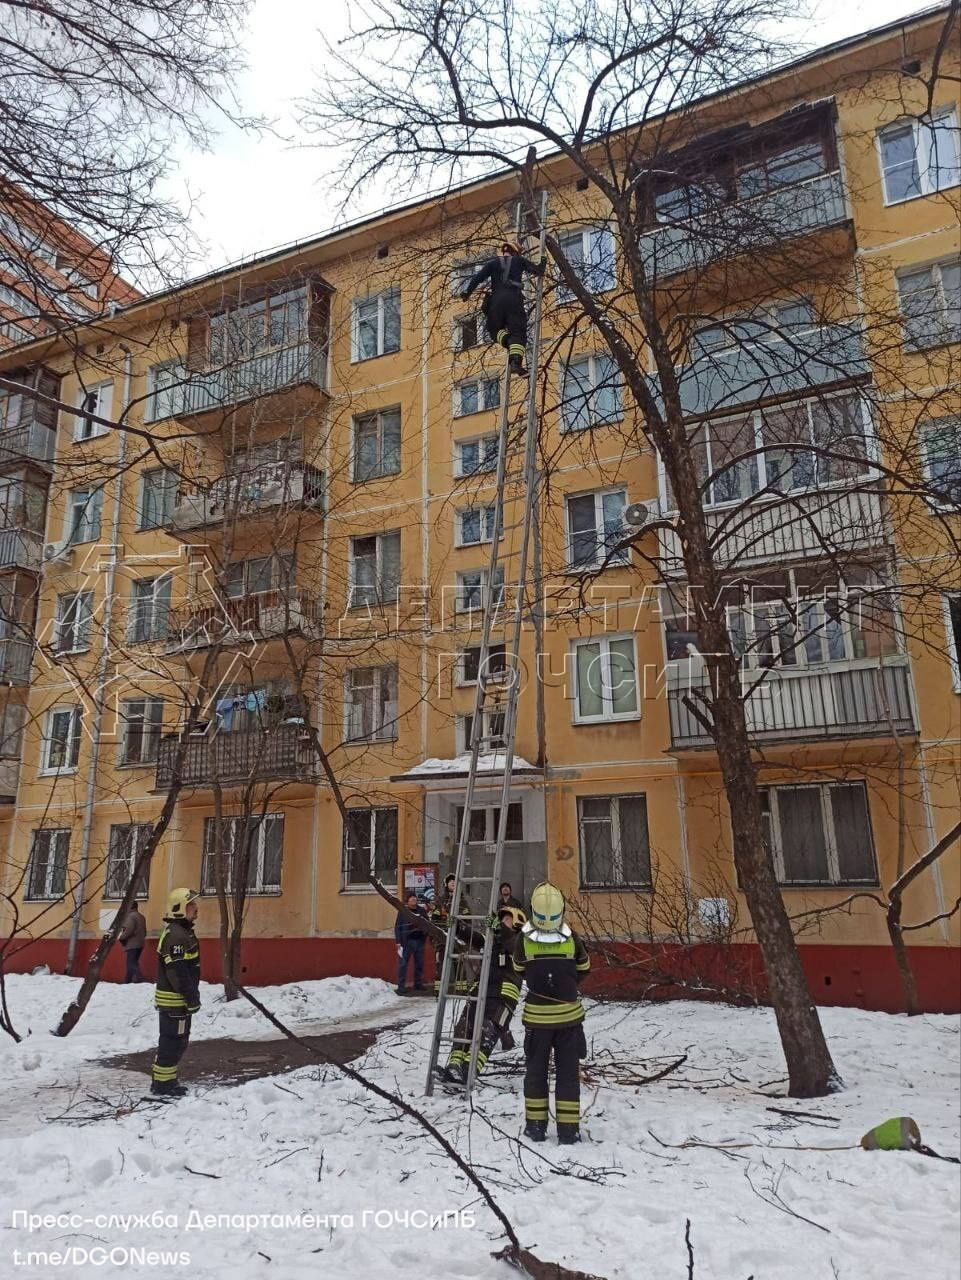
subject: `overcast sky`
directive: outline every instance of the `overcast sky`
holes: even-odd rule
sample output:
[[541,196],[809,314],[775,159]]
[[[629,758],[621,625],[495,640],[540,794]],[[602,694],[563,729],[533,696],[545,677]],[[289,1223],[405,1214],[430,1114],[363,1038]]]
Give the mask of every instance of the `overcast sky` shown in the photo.
[[[244,110],[271,119],[280,136],[249,137],[236,130],[222,131],[211,154],[190,153],[181,159],[175,186],[192,201],[193,225],[207,247],[203,267],[214,268],[326,230],[335,222],[339,198],[324,178],[325,152],[297,146],[306,140],[296,127],[294,107],[297,97],[308,95],[322,61],[323,48],[318,26],[331,38],[347,30],[348,4],[343,0],[326,0],[320,7],[312,0],[256,0],[246,40],[249,69],[237,87]],[[813,0],[817,21],[799,28],[798,39],[807,44],[822,45],[892,21],[928,6],[899,0]]]

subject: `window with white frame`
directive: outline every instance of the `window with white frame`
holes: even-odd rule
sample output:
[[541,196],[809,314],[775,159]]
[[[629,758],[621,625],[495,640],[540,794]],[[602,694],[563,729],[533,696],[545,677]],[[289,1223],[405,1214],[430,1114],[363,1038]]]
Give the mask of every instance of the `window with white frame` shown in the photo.
[[[484,567],[458,572],[456,576],[456,588],[455,607],[458,612],[480,611],[486,606],[488,596],[489,568]],[[504,603],[504,568],[499,566],[493,586],[492,603],[498,606]]]
[[[494,682],[506,679],[508,672],[505,643],[493,643],[488,646],[487,658],[484,667],[485,682]],[[460,684],[475,684],[481,672],[481,646],[469,646],[462,651],[460,656],[458,676]]]
[[606,722],[639,717],[635,642],[633,636],[579,640],[573,644],[574,688],[574,717],[576,723]]
[[347,672],[345,683],[345,734],[348,741],[363,742],[388,740],[397,738],[397,720],[398,674],[396,666],[354,668]]
[[66,893],[69,850],[71,831],[67,829],[44,828],[33,830],[27,883],[26,900],[58,899]]
[[49,711],[46,718],[43,744],[42,771],[47,774],[76,769],[78,763],[83,721],[83,710],[80,706],[56,708]]
[[567,497],[567,566],[576,571],[593,568],[627,564],[630,559],[630,547],[618,547],[624,536],[623,514],[626,504],[626,492],[621,488]]
[[37,308],[34,302],[5,283],[0,282],[0,302],[27,317],[34,318],[37,314]]
[[[583,284],[595,295],[613,288],[616,282],[616,265],[613,233],[609,226],[587,226],[558,235],[560,249]],[[562,280],[558,287],[558,300],[567,301],[573,296]]]
[[81,387],[78,402],[80,413],[74,420],[74,441],[84,441],[107,433],[108,429],[101,423],[94,420],[94,416],[109,419],[112,413],[113,381],[103,381],[89,388]]
[[487,435],[464,441],[455,442],[455,473],[459,478],[496,470],[498,451],[498,437],[496,433]]
[[925,478],[930,489],[929,498],[935,505],[961,509],[961,417],[947,417],[929,422],[921,427],[921,444]]
[[451,269],[450,283],[451,293],[458,298],[465,290],[472,279],[488,260],[479,258],[474,260],[466,261],[457,264]]
[[353,441],[353,480],[358,483],[379,477],[398,474],[401,468],[401,413],[398,407],[357,416],[354,420]]
[[470,314],[457,317],[454,322],[453,337],[453,347],[455,352],[462,353],[477,347],[485,342],[483,313],[475,312]]
[[622,416],[620,376],[611,357],[593,354],[566,362],[561,385],[561,408],[562,428],[566,431],[584,430],[616,421]]
[[344,829],[343,870],[343,889],[371,889],[370,876],[375,876],[381,883],[396,884],[398,851],[398,811],[396,807],[352,808],[347,810],[347,818]]
[[817,327],[817,319],[812,301],[806,297],[787,300],[776,300],[767,302],[747,313],[740,313],[700,326],[691,339],[691,354],[695,359],[704,356],[715,359],[729,352],[738,353],[747,347],[789,339],[793,340]]
[[947,651],[952,674],[952,685],[955,692],[961,692],[961,593],[957,594],[952,593],[943,596],[945,630],[948,647]]
[[850,884],[878,884],[878,878],[866,787],[862,780],[763,788],[760,793],[765,841],[773,856],[778,882],[787,886]]
[[295,553],[276,552],[260,557],[254,557],[228,564],[224,573],[224,594],[229,599],[238,600],[265,593],[289,590],[296,583],[296,564]]
[[162,528],[169,520],[176,502],[179,481],[176,473],[167,467],[150,468],[142,473],[138,513],[138,529],[143,530]]
[[[126,892],[139,857],[153,833],[153,824],[147,823],[111,824],[109,839],[103,899],[122,899]],[[148,892],[149,866],[145,864],[137,881],[135,892],[138,898],[145,898]]]
[[234,894],[246,869],[246,895],[275,895],[280,893],[283,851],[284,813],[269,813],[219,819],[215,817],[205,818],[201,882],[201,892],[206,895],[217,893],[218,880],[222,879],[225,892]]
[[456,512],[457,546],[471,546],[492,541],[496,519],[496,509],[494,505],[483,507],[468,507]]
[[125,700],[120,707],[121,732],[120,763],[124,765],[146,765],[155,763],[158,757],[160,741],[163,729],[164,700],[157,696]]
[[145,416],[145,421],[157,421],[173,417],[180,411],[187,374],[183,362],[179,359],[151,366],[147,373],[147,398]]
[[903,120],[883,128],[878,134],[885,202],[890,205],[951,187],[959,183],[959,144],[957,112],[953,109],[938,111],[929,117]]
[[72,489],[67,496],[67,513],[65,535],[71,543],[75,544],[98,540],[100,536],[103,501],[103,488]]
[[646,795],[641,794],[606,796],[581,796],[578,800],[581,887],[587,889],[650,888],[652,883]]
[[500,380],[496,377],[481,377],[458,383],[453,389],[453,415],[458,418],[479,412],[498,408],[500,404]]
[[128,629],[128,640],[132,643],[147,643],[164,639],[168,636],[171,593],[171,578],[169,574],[154,578],[138,579],[132,583]]
[[85,591],[58,595],[54,628],[54,647],[57,653],[62,654],[82,651],[89,648],[93,614],[93,591]]
[[354,608],[396,602],[400,581],[400,532],[394,531],[352,539],[350,545],[350,607]]
[[400,347],[400,291],[395,287],[369,297],[354,300],[352,322],[352,361],[357,362],[398,351]]
[[[470,814],[468,837],[468,843],[489,843],[496,840],[500,821],[500,806],[472,807]],[[523,802],[508,802],[506,819],[505,840],[509,842],[522,842],[524,838]],[[459,841],[464,815],[464,806],[456,806],[452,836],[455,841]]]
[[935,263],[923,268],[898,272],[896,277],[900,308],[904,321],[905,346],[910,349],[919,350],[938,345],[958,341],[961,330],[961,262],[955,259]]
[[[504,749],[506,745],[505,732],[506,720],[504,711],[486,709],[481,712],[480,733],[480,751],[482,755]],[[470,753],[474,721],[474,713],[470,712],[456,717],[456,747],[459,754]]]

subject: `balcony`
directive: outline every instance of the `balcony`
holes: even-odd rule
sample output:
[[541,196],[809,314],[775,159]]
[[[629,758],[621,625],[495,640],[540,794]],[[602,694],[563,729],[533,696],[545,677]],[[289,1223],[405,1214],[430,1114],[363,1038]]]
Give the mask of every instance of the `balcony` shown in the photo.
[[53,464],[56,440],[56,431],[39,422],[28,422],[14,428],[0,431],[0,468],[10,465],[27,461],[44,466],[49,466]]
[[168,653],[205,648],[217,644],[230,645],[294,633],[309,637],[318,637],[322,634],[323,610],[320,601],[301,589],[293,587],[282,591],[259,592],[240,598],[221,598],[211,592],[170,614]]
[[175,536],[222,525],[226,520],[251,519],[265,515],[275,516],[278,511],[295,508],[323,510],[325,488],[323,472],[305,463],[280,462],[219,477],[206,489],[182,493],[172,511],[166,527],[168,532]]
[[25,686],[29,685],[34,646],[30,641],[24,639],[4,638],[0,640],[0,683]]
[[689,271],[703,271],[712,264],[792,241],[814,232],[844,225],[848,220],[842,176],[838,169],[793,185],[786,186],[748,200],[719,205],[710,211],[687,221],[685,225],[665,225],[643,235],[639,242],[646,269],[653,277],[663,278]]
[[[745,674],[745,688],[750,690],[745,705],[748,730],[759,743],[792,742],[876,736],[911,735],[918,733],[912,698],[912,681],[906,659],[899,658],[878,667],[877,662],[826,669],[800,671],[770,670],[759,685],[754,683],[762,673],[755,671]],[[672,748],[676,750],[713,748],[714,740],[694,714],[688,701],[710,720],[710,713],[700,696],[709,694],[708,684],[684,682],[683,686],[667,690]]]
[[42,564],[43,535],[21,527],[8,528],[0,528],[0,572],[19,569],[38,573]]
[[207,372],[187,373],[184,382],[173,395],[173,416],[183,418],[231,407],[288,389],[305,385],[325,391],[327,374],[327,344],[308,340],[294,345],[260,353]]
[[3,756],[0,760],[0,804],[12,804],[16,802],[20,765],[19,759]]
[[316,778],[317,765],[309,734],[303,723],[298,722],[233,732],[222,731],[191,735],[183,743],[178,735],[168,735],[160,741],[154,790],[165,793],[173,785],[179,751],[183,746],[183,759],[179,778],[185,787],[212,789],[216,784],[236,786],[262,781],[312,781]]

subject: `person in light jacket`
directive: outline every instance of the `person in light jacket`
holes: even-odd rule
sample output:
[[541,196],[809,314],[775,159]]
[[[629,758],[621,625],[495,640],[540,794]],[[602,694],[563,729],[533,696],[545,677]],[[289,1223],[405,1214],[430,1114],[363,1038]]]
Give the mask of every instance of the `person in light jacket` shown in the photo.
[[139,964],[146,940],[146,921],[139,909],[139,903],[134,901],[117,938],[124,950],[126,961],[126,971],[124,983],[139,983],[146,980],[140,970]]

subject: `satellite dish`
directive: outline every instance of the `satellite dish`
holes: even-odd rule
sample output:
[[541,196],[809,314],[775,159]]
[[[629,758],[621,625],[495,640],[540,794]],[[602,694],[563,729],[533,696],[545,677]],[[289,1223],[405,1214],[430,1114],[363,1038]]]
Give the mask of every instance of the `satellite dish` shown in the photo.
[[651,512],[649,506],[644,503],[635,503],[627,506],[624,511],[623,516],[623,523],[629,526],[639,528],[645,526],[651,520]]

